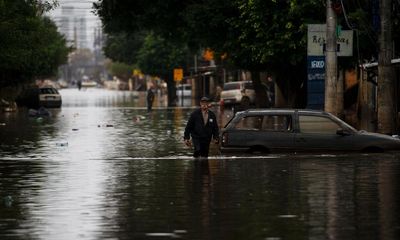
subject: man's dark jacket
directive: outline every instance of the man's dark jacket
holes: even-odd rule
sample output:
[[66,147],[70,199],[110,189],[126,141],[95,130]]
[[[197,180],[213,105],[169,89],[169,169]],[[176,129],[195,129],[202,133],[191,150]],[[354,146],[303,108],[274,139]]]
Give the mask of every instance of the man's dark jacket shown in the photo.
[[202,113],[201,109],[196,109],[196,110],[192,112],[189,119],[185,129],[184,135],[184,139],[190,139],[190,135],[193,138],[201,138],[211,140],[211,138],[218,139],[219,131],[216,116],[212,111],[208,111],[208,120],[206,124],[204,124],[203,116]]

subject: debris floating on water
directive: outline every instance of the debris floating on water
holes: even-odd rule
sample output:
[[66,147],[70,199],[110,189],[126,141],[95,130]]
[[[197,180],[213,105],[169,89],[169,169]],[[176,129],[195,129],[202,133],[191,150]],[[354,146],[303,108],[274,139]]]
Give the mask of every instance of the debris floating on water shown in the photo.
[[61,143],[56,143],[56,146],[65,147],[63,146],[68,146],[68,142],[59,142]]
[[3,198],[4,205],[7,207],[11,207],[14,201],[12,197],[13,196],[8,196],[10,195],[6,196]]
[[99,124],[97,126],[98,128],[103,127],[108,127],[106,128],[113,127],[115,126],[112,124],[101,124],[103,125]]

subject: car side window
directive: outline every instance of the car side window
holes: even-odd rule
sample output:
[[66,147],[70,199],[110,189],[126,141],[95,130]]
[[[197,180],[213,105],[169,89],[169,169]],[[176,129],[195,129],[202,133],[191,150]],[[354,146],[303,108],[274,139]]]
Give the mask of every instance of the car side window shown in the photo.
[[291,131],[292,129],[292,125],[291,116],[287,115],[265,115],[263,119],[262,126],[262,130],[265,131]]
[[240,130],[260,130],[262,121],[262,116],[246,116],[242,118],[236,123],[234,128]]
[[240,89],[240,84],[238,83],[227,83],[229,84],[225,84],[223,90],[227,91],[230,90]]
[[337,129],[341,128],[340,127],[337,123],[326,117],[317,116],[301,115],[299,117],[299,122],[300,132],[305,133],[315,133],[332,134],[336,134]]
[[254,89],[253,86],[253,84],[251,83],[245,83],[245,89]]

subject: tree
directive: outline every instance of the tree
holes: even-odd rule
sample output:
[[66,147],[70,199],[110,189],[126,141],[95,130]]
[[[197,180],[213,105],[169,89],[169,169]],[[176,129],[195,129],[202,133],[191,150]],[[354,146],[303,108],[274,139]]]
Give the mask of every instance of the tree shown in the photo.
[[400,1],[372,0],[364,0],[362,1],[346,1],[344,6],[348,13],[348,17],[343,19],[342,24],[347,27],[356,29],[359,44],[355,60],[359,63],[369,61],[374,62],[378,60],[377,104],[377,109],[370,109],[373,111],[377,110],[377,130],[382,133],[393,133],[396,129],[395,124],[397,116],[397,108],[400,103],[398,99],[394,98],[399,90],[394,83],[395,76],[393,72],[393,67],[391,63],[392,58],[400,55],[400,49],[395,47],[400,44],[400,31],[392,31],[399,28],[400,20]]
[[168,88],[168,106],[174,106],[176,97],[175,84],[172,76],[174,68],[179,68],[186,67],[186,60],[189,52],[187,47],[183,46],[178,43],[171,41],[167,41],[163,38],[152,33],[151,33],[146,36],[143,44],[138,53],[137,58],[137,64],[140,69],[146,73],[151,75],[158,76],[166,80]]
[[106,56],[115,61],[121,61],[136,65],[146,74],[162,77],[167,82],[168,88],[168,105],[171,106],[175,105],[175,83],[172,77],[173,67],[182,67],[185,63],[187,49],[185,41],[181,41],[184,37],[182,24],[181,9],[187,4],[176,0],[172,1],[126,1],[122,0],[116,1],[104,0],[99,3],[95,3],[94,6],[102,21],[109,38],[106,44],[105,51]]
[[186,66],[186,58],[188,54],[188,49],[185,45],[178,41],[168,41],[161,36],[150,32],[145,32],[143,31],[132,34],[120,33],[111,33],[108,38],[104,49],[106,56],[120,65],[123,63],[134,65],[140,69],[143,72],[149,75],[158,76],[162,78],[167,82],[168,88],[168,105],[171,106],[175,105],[175,83],[172,77],[173,69]]
[[[236,0],[236,6],[239,11],[239,17],[228,20],[233,28],[232,34],[238,34],[233,38],[237,41],[230,41],[229,49],[225,50],[230,54],[236,65],[242,68],[251,70],[254,84],[256,89],[261,89],[261,84],[258,71],[268,71],[273,75],[284,96],[288,101],[287,105],[294,107],[300,107],[305,105],[305,95],[306,67],[306,45],[307,23],[318,23],[323,21],[325,15],[321,1],[268,1],[256,0],[252,1]],[[266,102],[262,91],[259,91],[258,106],[265,106]]]
[[110,62],[107,67],[110,73],[114,76],[118,77],[118,78],[123,80],[126,81],[132,76],[132,72],[135,67],[133,65],[129,65],[125,63],[117,62]]
[[[256,72],[269,70],[274,72],[287,97],[293,96],[292,92],[296,92],[305,81],[306,23],[318,21],[324,19],[323,5],[318,0],[296,1],[268,1],[256,0],[252,1],[238,0],[231,1],[217,0],[205,0],[200,2],[184,1],[152,1],[151,4],[143,1],[103,0],[96,5],[97,11],[105,25],[106,32],[119,32],[124,31],[132,33],[142,29],[150,30],[160,35],[167,41],[179,41],[188,45],[193,52],[208,47],[214,50],[217,56],[226,53],[230,61],[234,63],[236,67],[253,71],[256,85],[260,85]],[[296,103],[296,99],[291,101],[292,105]]]
[[28,82],[36,78],[41,78],[53,76],[57,73],[57,67],[66,61],[69,50],[66,46],[66,42],[63,36],[57,32],[57,27],[50,19],[41,15],[46,10],[52,6],[49,2],[16,0],[14,1],[0,1],[0,88],[8,86],[20,84],[24,82]]
[[142,32],[131,34],[123,32],[124,33],[112,33],[108,35],[104,49],[104,54],[109,58],[115,61],[124,62],[128,64],[135,64],[137,61],[137,56],[138,52],[142,46],[146,33]]
[[127,33],[131,34],[143,31],[143,30],[147,31],[151,30],[160,34],[165,38],[169,37],[176,38],[181,35],[183,28],[184,21],[182,19],[182,14],[184,9],[190,3],[186,1],[172,0],[165,1],[161,0],[146,1],[146,0],[102,0],[93,4],[96,12],[102,21],[105,32],[114,34],[117,33]]

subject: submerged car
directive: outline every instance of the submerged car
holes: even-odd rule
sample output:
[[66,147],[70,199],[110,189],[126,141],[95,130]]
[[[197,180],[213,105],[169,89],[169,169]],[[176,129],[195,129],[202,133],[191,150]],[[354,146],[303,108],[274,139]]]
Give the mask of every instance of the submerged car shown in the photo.
[[62,103],[62,99],[60,94],[57,89],[56,89],[52,87],[42,87],[40,88],[39,89],[39,105],[42,107],[53,108],[57,108],[61,107]]
[[20,94],[16,100],[18,106],[24,106],[30,108],[37,109],[41,107],[50,108],[60,108],[62,104],[62,99],[60,93],[53,87],[48,86],[44,87],[34,87],[26,89]]
[[335,116],[327,112],[312,110],[288,109],[255,109],[238,112],[234,116],[221,131],[221,144],[220,148],[222,152],[240,151],[249,153],[260,152],[266,153],[285,152],[329,152],[336,151],[341,152],[345,151],[368,152],[382,152],[390,150],[400,150],[400,139],[387,135],[363,131],[359,131]]

